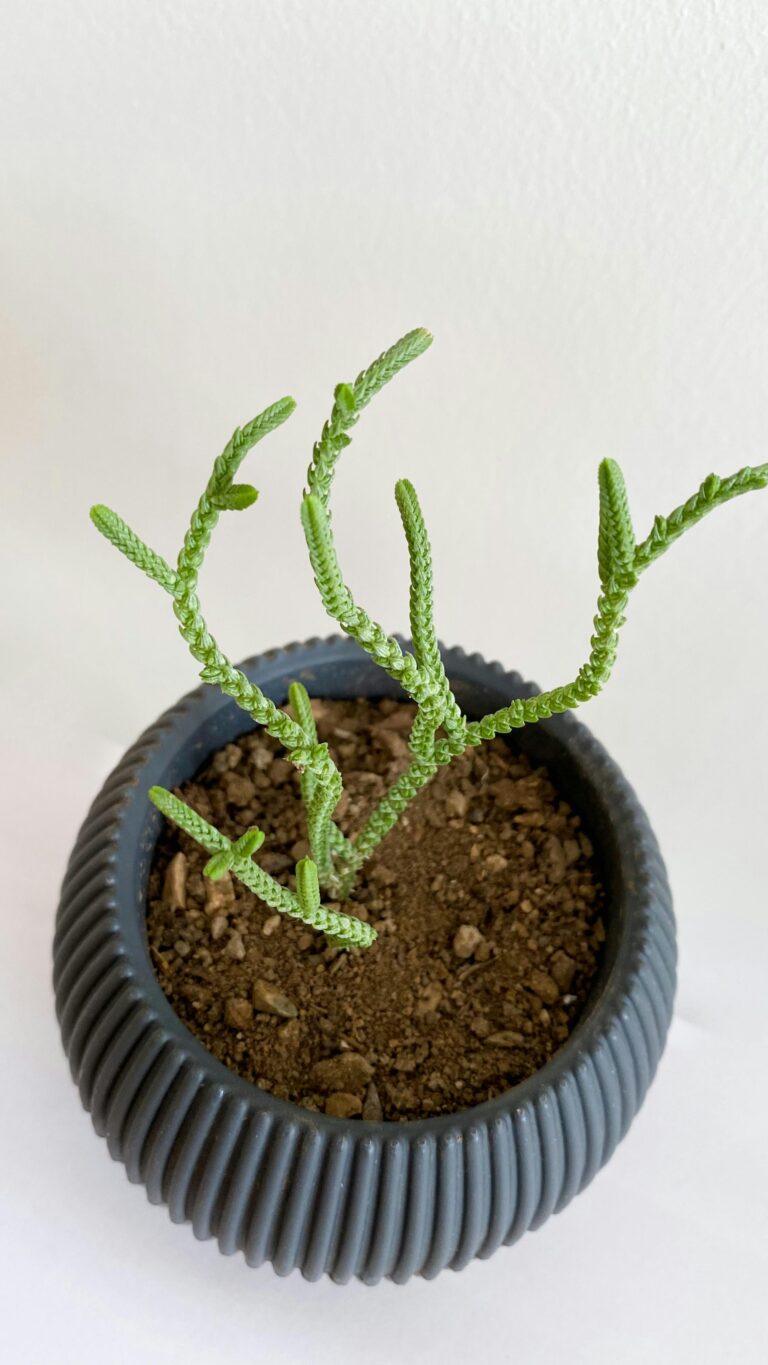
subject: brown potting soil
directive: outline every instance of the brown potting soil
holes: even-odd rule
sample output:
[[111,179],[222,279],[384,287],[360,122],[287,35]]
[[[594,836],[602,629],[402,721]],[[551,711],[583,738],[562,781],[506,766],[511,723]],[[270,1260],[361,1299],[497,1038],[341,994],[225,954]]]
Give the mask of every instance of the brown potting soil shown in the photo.
[[[346,910],[375,924],[379,937],[371,948],[348,952],[329,946],[322,935],[272,911],[229,875],[214,883],[201,875],[207,856],[185,833],[166,825],[155,851],[148,889],[147,930],[155,971],[174,1009],[194,1035],[225,1065],[276,1096],[338,1116],[402,1120],[455,1112],[500,1094],[542,1067],[568,1037],[587,998],[604,943],[603,900],[588,835],[547,774],[499,739],[456,758],[421,792],[366,866]],[[295,861],[308,853],[297,772],[263,729],[224,747],[177,793],[233,840],[255,823],[267,834],[256,861],[279,880],[292,887]],[[408,761],[407,739],[415,707],[384,701],[313,701],[320,740],[326,740],[345,778],[345,792],[336,814],[345,833],[353,834]]]

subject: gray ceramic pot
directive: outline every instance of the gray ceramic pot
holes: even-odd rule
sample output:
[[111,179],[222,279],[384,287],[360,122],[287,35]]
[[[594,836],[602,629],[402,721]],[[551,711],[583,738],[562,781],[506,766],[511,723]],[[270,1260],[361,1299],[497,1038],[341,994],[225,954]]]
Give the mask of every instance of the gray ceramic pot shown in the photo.
[[[421,1121],[373,1124],[318,1115],[274,1098],[229,1071],[202,1047],[175,1014],[155,978],[145,938],[145,889],[161,819],[145,795],[152,783],[172,787],[193,775],[211,753],[248,728],[244,713],[212,687],[202,687],[184,698],[142,736],[108,779],[85,820],[68,865],[59,906],[54,953],[56,1000],[64,1044],[83,1102],[112,1156],[125,1164],[130,1181],[144,1183],[151,1203],[166,1203],[173,1221],[190,1222],[197,1238],[216,1237],[224,1254],[242,1250],[253,1267],[269,1260],[280,1275],[298,1267],[306,1278],[407,1281],[414,1273],[427,1277],[489,1255],[564,1207],[604,1165],[639,1109],[666,1041],[675,987],[675,927],[664,866],[645,814],[615,764],[585,728],[567,714],[515,733],[509,741],[545,764],[590,831],[608,896],[605,957],[583,1016],[566,1044],[538,1074],[496,1099],[454,1115]],[[399,696],[399,689],[350,642],[336,637],[272,651],[242,666],[274,701],[284,702],[290,680],[299,677],[316,697]],[[457,649],[444,651],[447,670],[465,713],[474,718],[534,690],[497,665]]]

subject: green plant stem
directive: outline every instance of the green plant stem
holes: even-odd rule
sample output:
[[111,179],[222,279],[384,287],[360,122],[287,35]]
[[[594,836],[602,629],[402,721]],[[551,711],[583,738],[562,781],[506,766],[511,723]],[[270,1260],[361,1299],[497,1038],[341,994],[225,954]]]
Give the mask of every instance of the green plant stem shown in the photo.
[[[622,552],[625,566],[607,580],[599,597],[588,659],[571,683],[541,692],[531,698],[517,699],[497,711],[467,725],[461,748],[455,738],[436,741],[430,759],[416,757],[375,808],[355,840],[342,885],[348,895],[360,870],[420,790],[466,746],[474,748],[496,736],[577,707],[597,694],[608,680],[617,654],[619,633],[630,594],[641,574],[683,534],[712,510],[737,496],[768,487],[768,463],[754,468],[747,467],[723,480],[711,474],[692,497],[666,517],[657,517],[649,536],[632,550],[631,560],[625,551],[626,540],[618,532],[615,538]],[[607,552],[604,542],[601,553],[601,569],[605,565]]]
[[310,493],[302,501],[301,518],[317,588],[327,612],[341,627],[348,636],[356,641],[374,661],[416,699],[426,700],[430,694],[430,684],[421,673],[413,655],[403,651],[398,641],[367,615],[355,602],[351,592],[343,578],[331,534],[328,514],[320,498]]
[[408,479],[402,479],[396,484],[395,495],[408,547],[410,571],[409,610],[414,654],[421,673],[429,680],[429,692],[416,717],[410,738],[410,747],[416,756],[428,758],[433,750],[436,733],[441,724],[449,738],[457,739],[465,734],[466,722],[455,699],[444,669],[434,622],[432,553],[429,538],[416,491]]
[[[343,857],[350,844],[331,817],[342,791],[341,775],[331,773],[325,787],[318,787],[314,771],[306,767],[301,773],[300,782],[301,795],[307,818],[307,830],[311,853],[320,873],[321,884],[335,892],[337,881],[333,860],[335,854]],[[307,746],[314,748],[318,742],[316,726],[307,689],[299,681],[289,684],[289,701],[297,723],[301,726]]]
[[635,547],[628,568],[619,571],[606,583],[598,601],[588,659],[571,683],[542,692],[530,699],[517,700],[467,727],[467,743],[474,746],[492,737],[576,707],[597,695],[609,678],[617,654],[619,633],[630,594],[641,574],[684,533],[717,507],[744,493],[761,490],[768,486],[768,463],[755,468],[747,467],[724,479],[711,474],[690,498],[666,517],[657,517],[649,535]]
[[313,457],[307,472],[307,488],[327,507],[337,460],[343,449],[350,444],[349,432],[357,422],[360,414],[375,395],[415,358],[424,353],[432,343],[432,337],[426,329],[418,328],[411,331],[389,348],[359,374],[353,385],[341,384],[336,387],[332,412],[313,451]]
[[[329,499],[339,454],[350,444],[349,432],[372,395],[432,342],[425,330],[416,328],[365,369],[352,385],[341,384],[336,387],[331,415],[315,448],[307,477],[308,489],[301,508],[302,523],[318,590],[328,614],[412,697],[418,707],[409,742],[414,759],[407,773],[396,783],[369,821],[362,836],[336,851],[335,864],[339,872],[338,895],[349,895],[357,870],[435,769],[432,756],[440,726],[457,752],[464,748],[466,723],[454,698],[442,662],[434,626],[431,548],[416,492],[409,480],[399,480],[395,493],[408,547],[410,567],[410,613],[413,653],[405,650],[358,606],[342,574],[332,535]],[[326,849],[318,841],[318,862],[321,869],[326,865]]]
[[256,864],[251,857],[237,856],[236,845],[185,803],[164,788],[156,786],[150,789],[149,796],[158,809],[212,855],[227,855],[229,868],[243,884],[270,907],[331,937],[335,943],[348,947],[368,947],[376,940],[376,931],[368,924],[356,918],[323,906],[320,901],[316,870],[310,858],[297,863],[297,894],[283,886]]
[[657,559],[684,533],[710,512],[734,498],[749,492],[765,489],[768,484],[768,463],[753,467],[748,466],[723,479],[711,474],[690,498],[666,517],[657,517],[649,534],[644,541],[636,546],[634,558],[634,572],[641,573]]
[[[126,557],[172,595],[179,629],[194,658],[201,664],[200,678],[217,686],[286,747],[288,758],[302,770],[302,792],[313,792],[307,809],[321,810],[327,825],[341,790],[341,779],[326,745],[318,745],[313,726],[309,743],[303,726],[290,717],[230,662],[207,626],[197,594],[199,572],[221,511],[240,511],[253,503],[258,493],[248,485],[234,485],[234,476],[249,450],[290,416],[295,406],[293,399],[285,398],[272,405],[244,427],[237,429],[214,464],[212,474],[190,520],[175,571],[151,549],[111,510],[99,504],[90,510],[93,523]],[[336,826],[321,831],[319,845],[322,851],[329,847],[343,853],[347,843]],[[323,877],[332,880],[329,856],[323,856]],[[317,838],[318,825],[316,813],[313,826]]]
[[[340,886],[340,899],[346,899],[353,889],[356,878],[363,866],[384,838],[389,833],[418,792],[430,782],[442,764],[437,757],[428,758],[414,757],[408,768],[393,784],[371,814],[363,828],[353,842],[351,852],[346,855]],[[454,755],[450,754],[442,762],[449,762]]]

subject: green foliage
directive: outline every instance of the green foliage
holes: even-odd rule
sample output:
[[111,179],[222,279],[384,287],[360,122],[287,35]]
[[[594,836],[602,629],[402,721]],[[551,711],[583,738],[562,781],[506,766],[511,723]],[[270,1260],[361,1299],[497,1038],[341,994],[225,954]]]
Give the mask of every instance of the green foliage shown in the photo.
[[407,479],[400,479],[395,486],[395,496],[407,542],[410,567],[410,590],[409,594],[410,626],[415,658],[422,677],[428,680],[429,690],[421,705],[411,737],[411,748],[418,757],[427,758],[432,753],[435,731],[442,725],[446,733],[464,747],[466,723],[451,690],[444,668],[435,629],[433,613],[433,578],[431,548],[419,502],[413,485]]
[[251,860],[251,854],[264,840],[260,830],[250,830],[234,844],[189,806],[164,788],[153,785],[148,794],[155,806],[213,856],[204,869],[206,875],[217,878],[229,870],[250,890],[270,907],[328,935],[334,942],[347,947],[367,947],[376,939],[376,932],[370,925],[356,918],[328,908],[321,905],[315,864],[309,859],[301,860],[296,869],[297,889],[295,893],[283,886]]
[[173,594],[176,587],[176,574],[164,559],[146,546],[117,514],[104,505],[98,504],[92,507],[90,513],[91,520],[96,527],[116,548],[167,592]]
[[258,491],[253,486],[246,484],[233,484],[225,493],[215,496],[212,500],[219,510],[244,510],[253,504],[258,499]]
[[[203,869],[205,875],[214,881],[220,879],[231,870],[237,858],[250,858],[262,845],[265,837],[263,832],[255,826],[247,831],[233,844],[212,856]],[[165,790],[160,788],[154,789],[156,794]]]
[[[333,855],[344,857],[351,846],[330,816],[341,794],[342,788],[340,774],[336,778],[331,772],[325,796],[319,804],[313,802],[318,788],[314,773],[309,767],[301,771],[300,788],[303,805],[308,813],[308,835],[313,856],[324,867],[327,883],[337,888],[338,880],[333,863]],[[289,685],[288,698],[294,717],[304,732],[307,743],[313,749],[317,744],[317,733],[309,695],[302,683],[295,681]]]
[[316,584],[327,613],[392,677],[413,695],[419,690],[421,679],[416,660],[412,654],[404,653],[399,643],[357,606],[341,574],[331,532],[328,513],[321,499],[315,494],[306,494],[302,503],[301,518]]
[[604,586],[619,574],[630,572],[634,556],[635,540],[624,479],[619,465],[613,459],[604,459],[598,468],[599,498],[598,559],[600,582]]
[[735,497],[768,486],[768,465],[742,469],[724,480],[711,474],[688,501],[665,517],[657,517],[647,538],[636,544],[623,475],[616,461],[604,459],[598,469],[599,497],[598,562],[600,589],[588,656],[572,682],[518,700],[472,723],[462,715],[445,672],[434,624],[432,551],[414,486],[405,478],[396,482],[395,495],[409,554],[411,649],[389,634],[358,605],[343,575],[334,542],[329,501],[337,464],[363,409],[388,381],[430,346],[432,338],[424,329],[415,329],[380,356],[351,383],[337,384],[331,414],[314,449],[301,508],[302,524],[318,591],[328,614],[416,702],[417,712],[410,736],[411,763],[390,788],[354,839],[346,838],[333,819],[343,782],[326,744],[319,743],[309,695],[301,681],[291,682],[288,699],[291,713],[278,706],[230,662],[209,631],[197,597],[198,574],[221,511],[242,511],[256,502],[256,488],[232,482],[247,451],[289,417],[295,404],[290,398],[280,400],[234,434],[214,465],[212,475],[191,517],[175,569],[151,549],[111,510],[99,504],[90,511],[95,526],[132,562],[170,594],[181,634],[200,667],[200,678],[217,685],[283,745],[298,770],[311,856],[296,863],[296,892],[275,881],[252,860],[265,836],[254,827],[233,843],[174,795],[157,786],[149,793],[156,806],[211,854],[204,873],[214,879],[231,872],[268,905],[323,932],[339,947],[368,947],[377,935],[367,923],[322,905],[321,887],[340,900],[350,895],[360,869],[417,794],[438,771],[466,748],[578,706],[598,693],[611,674],[628,600],[642,573],[678,538],[710,511]]
[[[476,745],[492,737],[576,707],[598,694],[609,678],[617,652],[619,632],[630,593],[642,573],[684,533],[711,511],[742,494],[768,487],[768,464],[754,468],[746,467],[724,480],[711,474],[691,498],[667,517],[656,516],[649,536],[639,544],[628,547],[624,528],[631,527],[623,479],[617,465],[610,461],[615,471],[611,476],[611,529],[600,567],[602,591],[599,596],[588,658],[572,683],[543,692],[529,699],[519,700],[467,727],[467,744]],[[600,492],[602,501],[603,485],[601,476]],[[604,524],[601,505],[601,529]]]
[[742,494],[763,489],[768,485],[768,463],[752,468],[748,466],[723,479],[713,474],[708,475],[695,494],[666,517],[656,517],[651,531],[644,541],[637,546],[634,564],[636,572],[642,572],[659,557],[684,533],[715,508]]
[[336,462],[342,450],[350,444],[349,430],[355,425],[361,412],[374,396],[405,366],[424,352],[432,343],[432,337],[426,329],[418,328],[408,333],[360,373],[352,385],[343,383],[336,386],[332,411],[319,440],[315,445],[307,476],[308,489],[326,506],[334,475]]

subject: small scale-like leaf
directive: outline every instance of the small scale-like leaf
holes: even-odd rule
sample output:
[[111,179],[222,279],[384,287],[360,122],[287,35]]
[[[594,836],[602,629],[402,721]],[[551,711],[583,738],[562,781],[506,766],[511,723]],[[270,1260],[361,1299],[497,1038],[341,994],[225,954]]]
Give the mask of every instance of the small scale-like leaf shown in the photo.
[[354,415],[356,408],[355,396],[352,387],[346,383],[339,383],[334,390],[334,397],[336,405],[346,417]]
[[297,889],[297,896],[303,911],[311,915],[318,910],[321,904],[317,866],[311,858],[303,858],[297,862],[295,870]]
[[259,498],[258,490],[250,484],[233,484],[227,491],[219,495],[215,500],[216,505],[223,510],[240,511],[252,505]]
[[218,665],[207,665],[200,670],[199,675],[202,681],[209,683],[217,683],[221,680],[222,670]]
[[317,744],[317,732],[309,696],[307,690],[301,682],[295,680],[289,684],[288,693],[289,702],[296,721],[300,725],[306,736],[308,744],[313,745]]
[[236,857],[243,858],[251,857],[264,843],[265,836],[263,831],[255,826],[244,833],[233,846],[233,852]]
[[234,859],[233,849],[227,849],[212,856],[205,865],[203,871],[205,876],[214,881],[218,880],[224,876],[232,867]]

